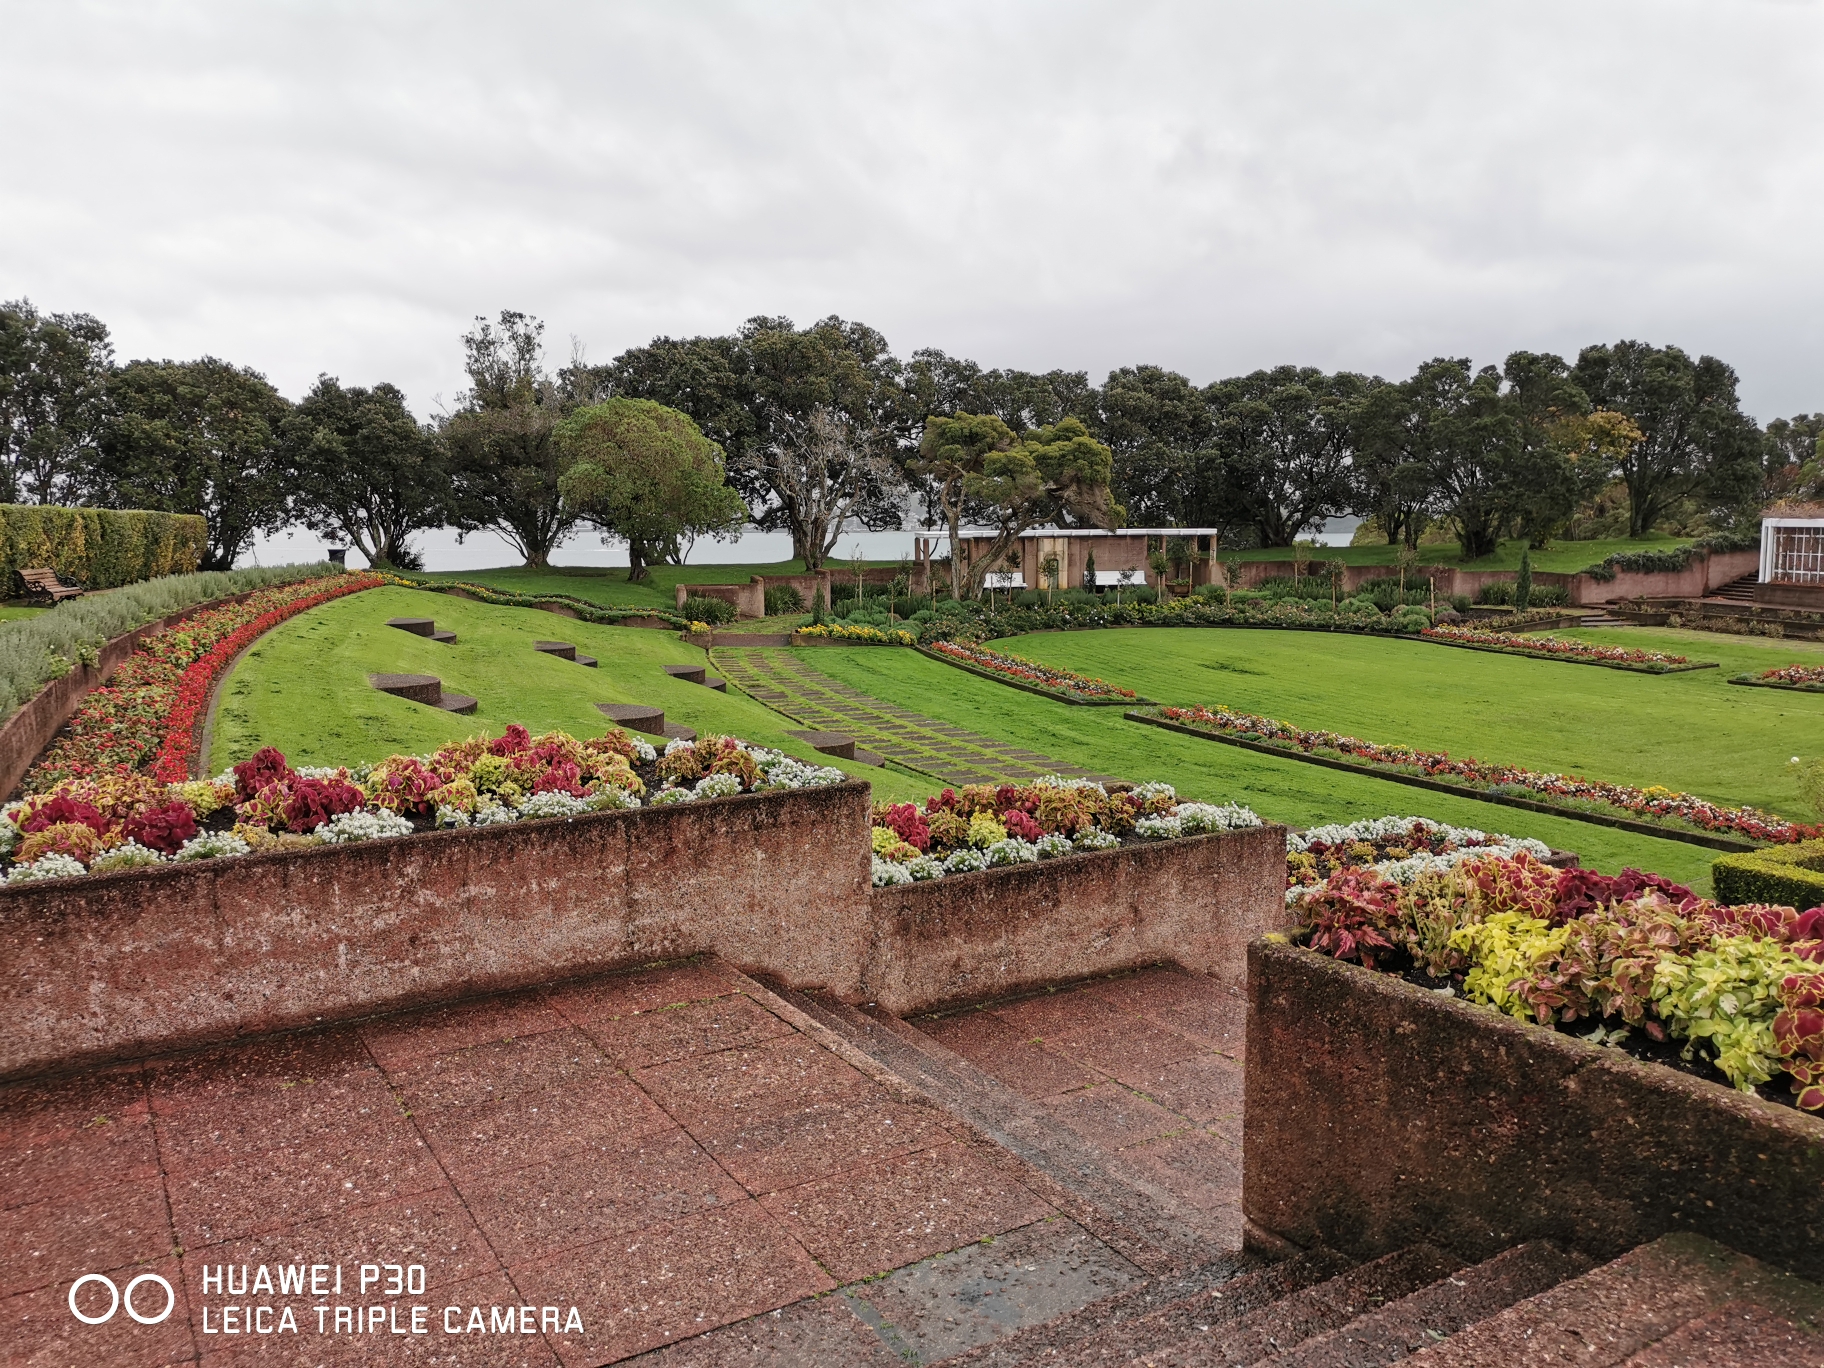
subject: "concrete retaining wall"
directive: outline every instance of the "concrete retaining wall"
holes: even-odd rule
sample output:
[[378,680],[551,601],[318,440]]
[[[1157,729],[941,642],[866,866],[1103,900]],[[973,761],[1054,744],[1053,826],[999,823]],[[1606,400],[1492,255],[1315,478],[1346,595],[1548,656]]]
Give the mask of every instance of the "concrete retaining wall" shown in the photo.
[[706,951],[790,985],[890,1003],[898,1011],[1166,958],[1239,979],[1245,941],[1282,917],[1283,830],[1274,828],[1096,854],[967,876],[878,895],[869,888],[870,787],[857,781],[827,788],[477,829],[0,888],[0,1079],[485,994]]
[[1031,987],[1164,960],[1241,983],[1249,939],[1286,926],[1284,828],[1275,826],[1083,855],[881,890],[873,898],[872,944],[865,979],[871,996],[891,1013],[1002,996]]
[[1524,1240],[1547,1238],[1605,1259],[1671,1231],[1690,1230],[1814,1280],[1824,1278],[1824,1118],[1796,1112],[1660,1065],[1649,1064],[1282,943],[1259,941],[1250,947],[1242,1207],[1253,1239],[1263,1244],[1324,1245],[1367,1259],[1430,1239],[1477,1261]]

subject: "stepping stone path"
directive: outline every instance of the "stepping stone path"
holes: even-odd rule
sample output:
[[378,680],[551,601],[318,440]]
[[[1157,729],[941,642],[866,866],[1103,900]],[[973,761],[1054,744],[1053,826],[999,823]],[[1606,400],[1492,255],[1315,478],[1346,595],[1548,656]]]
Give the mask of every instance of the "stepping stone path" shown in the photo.
[[598,662],[594,657],[578,653],[574,644],[565,642],[540,640],[533,643],[535,651],[578,663],[588,668],[598,668]]
[[371,686],[382,692],[428,706],[463,715],[472,714],[478,709],[478,701],[475,697],[445,692],[438,677],[413,674],[377,673],[368,676]]
[[451,631],[439,631],[435,629],[434,620],[429,618],[418,618],[396,617],[387,620],[387,625],[444,644],[454,644],[457,640],[457,634]]
[[713,662],[736,688],[814,730],[832,732],[887,759],[953,785],[1004,782],[1026,782],[1050,773],[1107,783],[1119,780],[891,705],[822,674],[795,651],[779,649],[716,649]]
[[726,692],[727,684],[722,678],[707,677],[705,667],[690,665],[671,665],[662,667],[667,674],[674,678],[704,686],[714,691]]
[[649,705],[596,703],[595,708],[621,727],[669,739],[695,740],[697,734],[693,729],[665,722],[663,710]]

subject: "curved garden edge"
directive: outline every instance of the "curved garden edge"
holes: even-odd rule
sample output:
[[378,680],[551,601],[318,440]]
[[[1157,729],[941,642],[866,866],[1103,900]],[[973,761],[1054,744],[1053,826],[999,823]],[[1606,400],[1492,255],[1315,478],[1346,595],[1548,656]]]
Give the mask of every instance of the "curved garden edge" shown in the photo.
[[1130,711],[1123,715],[1128,720],[1266,754],[1469,799],[1541,813],[1634,833],[1674,840],[1728,852],[1756,851],[1766,847],[1743,839],[1703,832],[1684,831],[1627,818],[1613,817],[1451,783],[1422,776],[1405,774],[1376,766],[1316,755],[1232,736]]
[[1602,667],[1652,675],[1662,675],[1718,668],[1717,662],[1688,662],[1676,665],[1580,659],[1575,656],[1541,651],[1531,651],[1519,648],[1487,645],[1421,636],[1420,639],[1439,645],[1540,660]]
[[1129,707],[1152,704],[1156,701],[1141,697],[1100,699],[1081,697],[1010,679],[990,671],[978,668],[954,659],[920,644],[914,648],[919,654],[989,681],[1073,706],[1105,707],[1116,706]]
[[176,626],[203,611],[248,599],[259,589],[197,603],[108,640],[98,653],[96,666],[79,665],[63,676],[48,682],[0,727],[0,794],[11,799],[33,765],[89,693],[104,685],[142,638]]
[[1824,693],[1824,683],[1794,684],[1766,680],[1750,675],[1742,675],[1729,678],[1726,682],[1733,685],[1779,689],[1790,691]]

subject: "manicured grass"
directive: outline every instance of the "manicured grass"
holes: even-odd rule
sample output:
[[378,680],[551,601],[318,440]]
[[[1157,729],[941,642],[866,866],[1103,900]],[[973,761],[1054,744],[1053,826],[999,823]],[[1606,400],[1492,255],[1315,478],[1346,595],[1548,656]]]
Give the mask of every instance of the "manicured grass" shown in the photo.
[[49,608],[30,606],[0,606],[0,624],[34,618],[46,612]]
[[[1531,552],[1531,567],[1535,572],[1574,573],[1595,565],[1615,553],[1672,549],[1689,543],[1694,538],[1653,535],[1645,538],[1558,542],[1551,547]],[[1528,544],[1523,538],[1504,541],[1496,552],[1472,561],[1462,561],[1460,549],[1455,543],[1419,547],[1420,565],[1450,566],[1481,571],[1515,571]],[[1321,549],[1308,552],[1314,563],[1330,559],[1341,559],[1351,565],[1383,565],[1394,568],[1398,548],[1382,544]],[[1253,549],[1236,553],[1244,560],[1292,561],[1293,547]]]
[[1273,630],[1155,629],[1036,634],[996,644],[1014,653],[1108,679],[1170,704],[1221,704],[1314,729],[1335,730],[1384,744],[1402,743],[1471,757],[1643,786],[1663,785],[1728,805],[1749,804],[1801,819],[1811,819],[1798,795],[1792,755],[1824,749],[1824,697],[1730,687],[1729,675],[1792,661],[1793,648],[1710,634],[1624,628],[1566,633],[1583,640],[1716,659],[1723,668],[1655,676],[1498,654],[1456,650],[1416,641]]
[[[586,738],[604,733],[610,724],[592,705],[598,702],[637,702],[662,706],[669,721],[778,748],[806,761],[833,764],[872,783],[879,798],[901,800],[921,795],[932,786],[923,778],[821,756],[785,732],[794,723],[738,693],[723,694],[666,676],[664,664],[706,664],[706,652],[681,642],[674,632],[590,625],[538,611],[497,607],[394,588],[367,591],[304,613],[259,640],[223,686],[208,765],[216,773],[265,745],[276,745],[294,764],[325,765],[377,760],[391,753],[426,753],[445,742],[482,732],[497,736],[513,721],[537,731],[558,728]],[[479,698],[478,713],[461,717],[377,692],[366,681],[375,672],[420,673],[440,676],[446,690]],[[458,643],[445,646],[384,625],[392,616],[433,616],[439,628],[457,631]],[[532,650],[536,639],[568,640],[601,662],[594,670]]]
[[[1425,791],[1366,776],[1343,773],[1127,722],[1119,709],[1069,707],[984,680],[907,650],[884,648],[818,648],[817,668],[877,697],[1089,768],[1135,779],[1165,779],[1191,798],[1244,802],[1271,820],[1302,826],[1394,814],[1417,814],[1460,825],[1536,838],[1580,854],[1585,864],[1611,873],[1626,865],[1655,870],[1705,892],[1714,850]],[[1005,643],[1036,657],[1033,642],[1072,643],[1079,658],[1059,663],[1134,686],[1143,680],[1133,664],[1154,648],[1127,631],[1051,635]],[[1205,630],[1181,632],[1185,636],[1283,638],[1320,642],[1357,640],[1297,633]],[[1182,687],[1164,678],[1142,691],[1173,701],[1191,701]],[[1096,642],[1112,657],[1091,667],[1081,647]],[[1572,668],[1544,662],[1514,662],[1569,672]],[[1416,646],[1450,657],[1473,654]],[[1145,636],[1180,635],[1163,628]]]
[[[626,568],[602,567],[552,567],[538,571],[515,566],[469,571],[434,572],[426,578],[470,581],[524,593],[569,594],[611,607],[660,607],[675,611],[675,586],[679,584],[746,584],[753,575],[780,576],[804,573],[801,560],[783,562],[688,566],[657,566],[650,568],[648,578],[636,584],[628,583]],[[840,576],[852,563],[837,561],[828,564],[834,578]],[[865,561],[867,567],[898,565],[898,561]]]

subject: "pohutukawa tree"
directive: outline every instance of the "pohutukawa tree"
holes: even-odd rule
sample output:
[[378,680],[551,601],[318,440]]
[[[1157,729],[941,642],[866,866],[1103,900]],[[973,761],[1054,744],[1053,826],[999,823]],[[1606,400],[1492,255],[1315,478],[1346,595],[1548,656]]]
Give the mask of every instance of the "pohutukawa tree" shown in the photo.
[[1053,426],[1037,428],[1011,448],[985,452],[979,472],[964,476],[964,495],[992,511],[993,535],[985,552],[968,563],[964,576],[967,598],[977,598],[988,570],[1008,556],[1025,530],[1050,523],[1085,525],[1111,530],[1125,520],[1125,510],[1115,503],[1109,486],[1113,457],[1108,447],[1091,436],[1079,420],[1067,417]]
[[953,598],[962,598],[964,578],[959,559],[960,533],[967,499],[966,490],[968,479],[982,475],[988,454],[1011,450],[1018,442],[1012,430],[997,415],[960,412],[951,416],[928,416],[918,458],[910,468],[925,481],[929,498],[936,503],[950,534],[950,582]]

